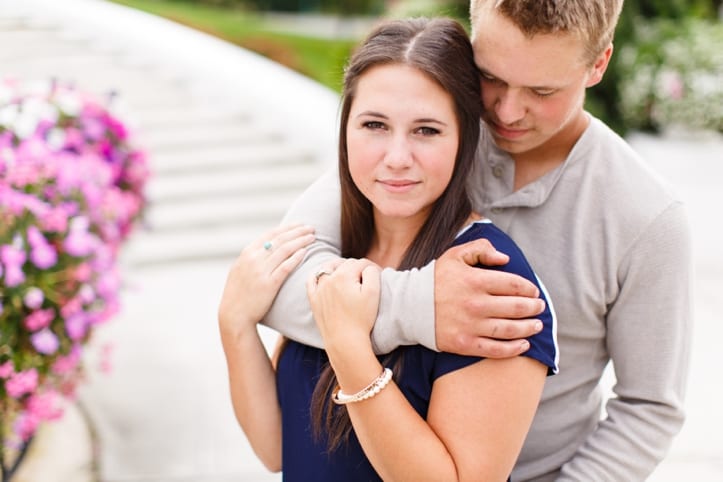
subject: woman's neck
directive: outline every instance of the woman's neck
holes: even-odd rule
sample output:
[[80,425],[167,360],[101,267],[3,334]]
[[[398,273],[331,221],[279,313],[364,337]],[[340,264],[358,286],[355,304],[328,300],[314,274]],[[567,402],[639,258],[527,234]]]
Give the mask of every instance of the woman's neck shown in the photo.
[[384,268],[397,268],[401,263],[405,253],[414,240],[422,226],[425,220],[412,219],[386,218],[376,215],[375,218],[375,233],[368,253],[367,258]]
[[[403,257],[426,221],[426,217],[421,216],[413,219],[409,218],[402,219],[396,218],[388,218],[375,214],[375,233],[369,250],[366,257],[383,268],[398,268],[401,264]],[[473,211],[467,219],[464,226],[485,218]]]

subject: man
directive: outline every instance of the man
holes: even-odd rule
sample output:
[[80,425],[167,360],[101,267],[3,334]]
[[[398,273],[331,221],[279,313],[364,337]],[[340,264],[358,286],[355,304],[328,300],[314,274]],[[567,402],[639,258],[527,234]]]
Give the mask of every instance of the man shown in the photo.
[[[688,226],[682,204],[622,139],[583,109],[585,90],[600,82],[612,54],[612,38],[623,0],[473,0],[471,5],[472,39],[481,76],[485,115],[475,175],[469,180],[475,208],[508,233],[521,247],[548,288],[559,320],[560,374],[548,379],[538,412],[512,476],[512,480],[596,480],[629,481],[646,479],[660,461],[683,423],[683,403],[690,339],[690,252]],[[522,280],[493,271],[469,267],[479,262],[489,265],[506,262],[490,245],[472,243],[451,249],[433,264],[419,270],[383,273],[380,313],[372,335],[378,353],[384,353],[401,344],[422,344],[437,350],[493,357],[513,356],[527,349],[525,338],[537,330],[536,314],[541,311],[534,288]],[[305,298],[304,283],[320,264],[339,253],[338,181],[333,171],[320,178],[293,206],[286,219],[314,225],[318,240],[302,267],[287,281],[265,323],[296,340],[322,346]],[[609,361],[615,370],[615,396],[606,402],[604,418],[599,381]]]

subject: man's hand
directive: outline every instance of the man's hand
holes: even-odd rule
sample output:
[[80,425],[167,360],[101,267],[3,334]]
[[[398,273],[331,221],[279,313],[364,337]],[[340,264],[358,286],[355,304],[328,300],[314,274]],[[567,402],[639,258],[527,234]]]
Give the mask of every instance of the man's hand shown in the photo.
[[531,282],[517,275],[493,270],[475,268],[476,263],[490,266],[505,265],[509,258],[495,249],[488,240],[480,239],[448,249],[435,263],[435,332],[437,347],[441,351],[492,358],[504,358],[518,355],[529,349],[529,342],[525,338],[543,329],[541,321],[533,318],[544,310],[545,304],[539,297],[538,288]]

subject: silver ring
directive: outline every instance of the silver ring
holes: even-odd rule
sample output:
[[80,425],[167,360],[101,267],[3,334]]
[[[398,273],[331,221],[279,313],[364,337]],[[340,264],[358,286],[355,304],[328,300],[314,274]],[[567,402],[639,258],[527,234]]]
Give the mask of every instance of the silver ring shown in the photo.
[[264,241],[263,247],[266,251],[270,251],[272,249],[273,245],[271,241],[266,241],[265,243]]
[[321,269],[315,273],[315,282],[318,284],[320,278],[325,275],[331,275],[331,272],[328,271],[324,269]]

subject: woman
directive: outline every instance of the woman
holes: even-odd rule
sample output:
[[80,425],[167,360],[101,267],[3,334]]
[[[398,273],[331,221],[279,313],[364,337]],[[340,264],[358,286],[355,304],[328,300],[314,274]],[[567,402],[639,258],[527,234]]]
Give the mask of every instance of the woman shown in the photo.
[[433,352],[421,346],[403,347],[382,358],[374,354],[369,336],[379,305],[379,269],[410,269],[423,266],[453,245],[483,236],[511,257],[504,269],[524,275],[542,287],[520,251],[506,235],[471,211],[465,185],[471,169],[479,133],[480,85],[468,37],[459,23],[446,19],[385,22],[372,33],[353,56],[346,70],[340,128],[339,171],[342,193],[342,261],[323,266],[307,287],[312,309],[326,347],[325,351],[290,341],[282,345],[275,370],[255,330],[287,274],[298,265],[314,236],[308,227],[279,228],[245,249],[230,272],[219,310],[219,321],[227,359],[234,410],[256,453],[270,470],[284,469],[284,480],[344,481],[355,480],[505,480],[510,473],[536,409],[546,375],[557,370],[554,317],[550,306],[542,316],[544,331],[529,339],[531,347],[523,356],[501,361]]

